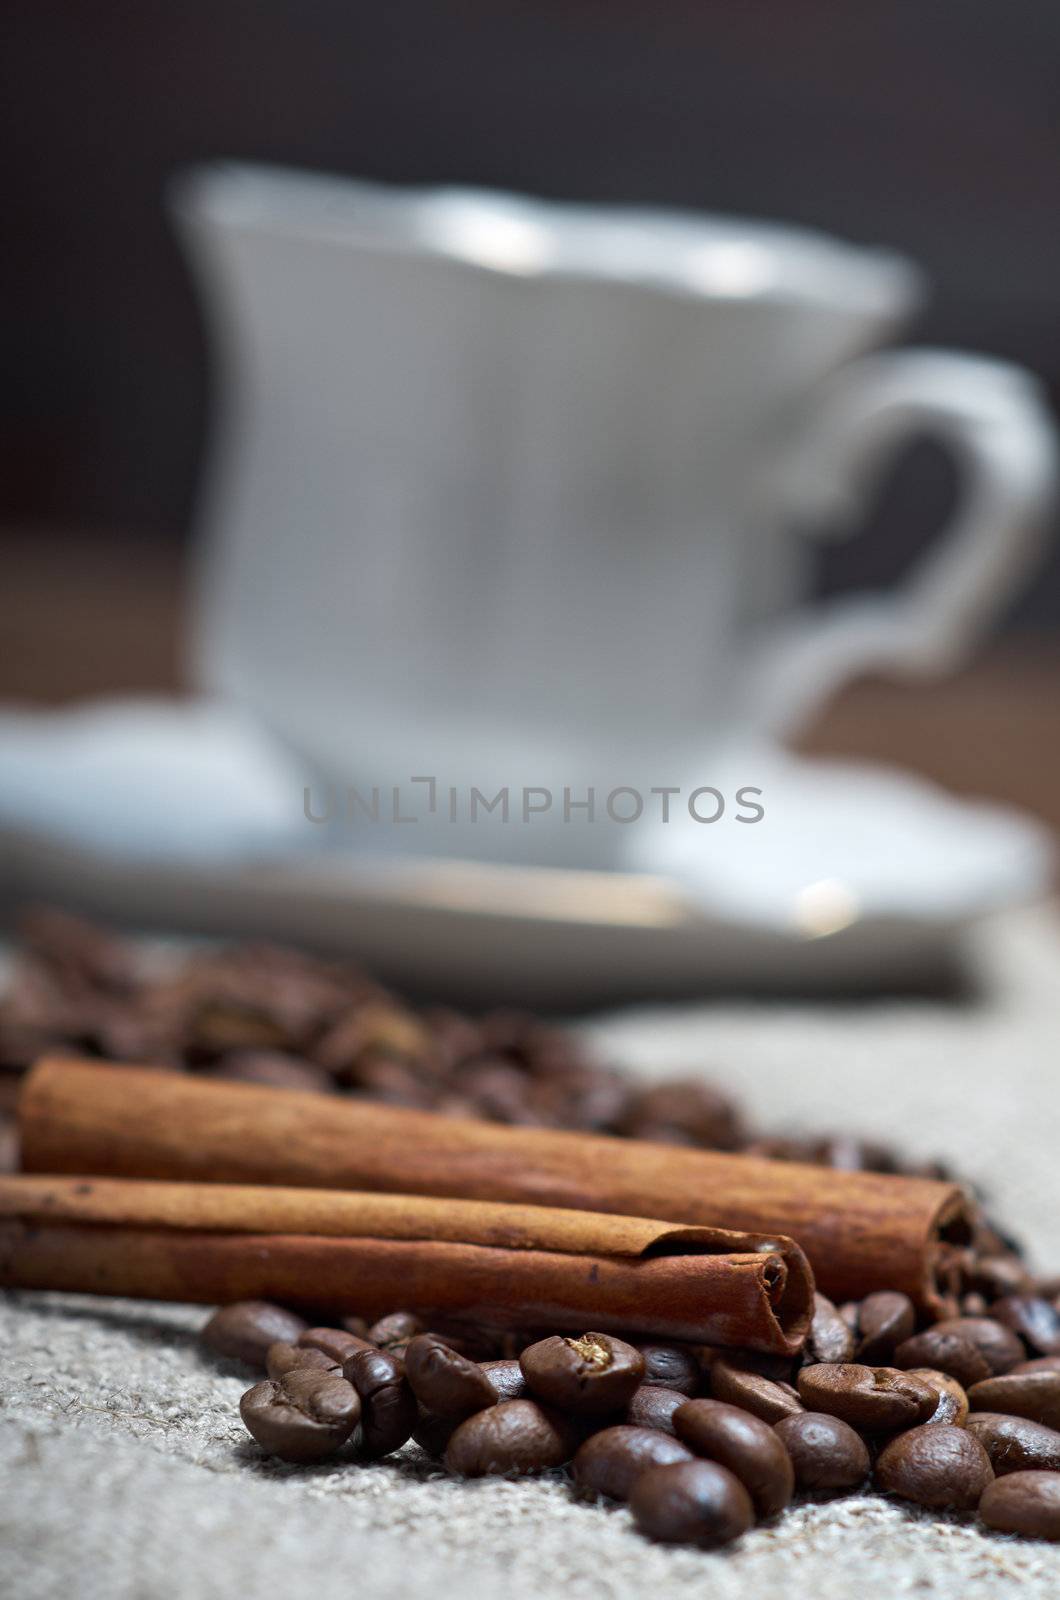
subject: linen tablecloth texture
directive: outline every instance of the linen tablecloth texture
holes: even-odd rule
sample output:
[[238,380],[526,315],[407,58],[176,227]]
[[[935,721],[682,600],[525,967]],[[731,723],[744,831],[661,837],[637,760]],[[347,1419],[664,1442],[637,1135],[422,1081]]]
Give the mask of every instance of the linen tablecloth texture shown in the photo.
[[[1060,1593],[1060,1548],[987,1534],[970,1521],[907,1509],[869,1494],[797,1509],[719,1554],[653,1547],[633,1532],[627,1510],[579,1506],[559,1473],[537,1481],[452,1482],[415,1450],[370,1468],[328,1465],[298,1470],[265,1460],[243,1431],[235,1409],[247,1375],[200,1359],[194,1342],[203,1309],[49,1295],[0,1296],[0,1592],[24,1600],[179,1600],[282,1595],[287,1600],[430,1600],[458,1593],[462,1600],[631,1600],[689,1592],[719,1600],[807,1595],[816,1600],[910,1594],[981,1600]],[[1060,1034],[1060,917],[1040,907],[984,925],[974,946],[982,993],[970,1001],[898,1000],[839,1005],[729,1003],[653,1010],[599,1019],[592,1029],[611,1053],[650,1076],[699,1067],[739,1091],[758,1125],[779,1130],[826,1128],[894,1139],[919,1155],[940,1154],[987,1185],[1000,1219],[1030,1242],[1036,1265],[1060,1269],[1060,1164],[1056,1157],[1057,1053]]]

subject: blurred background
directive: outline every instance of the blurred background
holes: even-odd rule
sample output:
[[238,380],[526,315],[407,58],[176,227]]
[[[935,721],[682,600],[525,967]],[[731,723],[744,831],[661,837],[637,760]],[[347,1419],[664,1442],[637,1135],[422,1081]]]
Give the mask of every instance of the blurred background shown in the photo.
[[[0,262],[4,382],[0,421],[0,533],[5,551],[0,598],[0,697],[48,704],[103,691],[181,686],[180,591],[211,394],[207,348],[193,289],[161,205],[169,175],[190,162],[227,154],[394,181],[493,184],[547,196],[672,204],[790,220],[905,251],[926,268],[935,294],[914,338],[989,352],[1028,365],[1060,397],[1060,210],[1058,194],[1060,10],[1048,0],[940,0],[934,4],[717,3],[449,3],[445,0],[392,0],[385,8],[285,1],[167,5],[14,0],[5,10],[0,79],[6,224]],[[862,681],[833,701],[806,738],[808,749],[890,758],[961,790],[1015,801],[1059,827],[1060,543],[1048,560],[1009,615],[1000,641],[955,679],[924,689]],[[944,518],[953,494],[952,464],[928,439],[903,458],[860,536],[818,552],[818,587],[824,592],[892,582]]]

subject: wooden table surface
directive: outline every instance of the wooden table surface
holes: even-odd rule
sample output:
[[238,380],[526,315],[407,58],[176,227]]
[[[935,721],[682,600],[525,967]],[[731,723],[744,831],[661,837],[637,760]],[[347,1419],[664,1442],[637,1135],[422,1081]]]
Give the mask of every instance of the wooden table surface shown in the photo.
[[[56,705],[81,697],[132,691],[179,692],[185,681],[181,663],[182,552],[153,538],[103,537],[96,530],[0,530],[4,577],[0,587],[0,700]],[[1060,831],[1060,639],[1020,636],[991,644],[972,665],[942,683],[908,685],[865,679],[850,685],[827,706],[800,744],[814,754],[870,758],[910,768],[957,792],[1016,803]]]

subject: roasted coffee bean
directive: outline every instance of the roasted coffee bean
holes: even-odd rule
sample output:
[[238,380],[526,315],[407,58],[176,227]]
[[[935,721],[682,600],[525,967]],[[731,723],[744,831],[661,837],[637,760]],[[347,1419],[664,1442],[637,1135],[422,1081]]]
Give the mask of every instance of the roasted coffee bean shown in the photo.
[[805,1409],[796,1391],[790,1384],[772,1381],[753,1372],[745,1371],[723,1359],[719,1359],[712,1366],[710,1372],[710,1389],[712,1398],[736,1405],[771,1424],[787,1416],[797,1415]]
[[1060,1355],[1054,1355],[1032,1358],[1020,1363],[1011,1369],[1009,1375],[1015,1375],[1028,1372],[1045,1371],[1060,1372]]
[[318,965],[294,953],[258,945],[237,947],[192,958],[161,999],[179,1021],[188,1057],[192,1062],[233,1049],[277,1049],[304,1056],[310,1043],[338,1010],[355,998],[348,987]]
[[971,1288],[992,1301],[1008,1295],[1020,1295],[1033,1292],[1033,1281],[1024,1263],[1015,1255],[1006,1254],[998,1256],[978,1256],[974,1261],[970,1272]]
[[238,1050],[226,1053],[218,1062],[203,1071],[204,1076],[221,1080],[261,1084],[269,1087],[307,1092],[330,1093],[334,1091],[334,1080],[324,1069],[307,1061],[275,1051]]
[[493,1387],[498,1401],[509,1400],[527,1397],[529,1392],[519,1361],[514,1359],[507,1359],[483,1362],[481,1369]]
[[797,1488],[805,1492],[836,1492],[853,1489],[865,1481],[870,1469],[870,1456],[864,1441],[849,1425],[837,1417],[820,1412],[803,1412],[781,1419],[775,1426],[775,1431],[791,1457]]
[[366,1336],[370,1342],[381,1348],[396,1349],[405,1346],[411,1338],[426,1331],[426,1326],[419,1317],[408,1311],[396,1311],[378,1320],[370,1327]]
[[369,1332],[369,1325],[363,1317],[354,1315],[340,1318],[340,1325],[342,1329],[367,1343],[372,1343],[368,1336]]
[[986,1450],[996,1475],[1001,1476],[1016,1471],[1034,1469],[1060,1471],[1060,1431],[1021,1417],[989,1412],[972,1412],[965,1423],[967,1431],[977,1438]]
[[[492,1340],[488,1338],[471,1338],[434,1328],[430,1328],[426,1332],[439,1343],[479,1365],[482,1359],[495,1357],[496,1350]],[[407,1348],[407,1343],[390,1346],[391,1352],[403,1357]],[[480,1351],[485,1353],[480,1357]]]
[[625,1422],[634,1427],[660,1429],[665,1432],[673,1434],[673,1413],[688,1397],[679,1391],[645,1384],[635,1391],[626,1410]]
[[[20,1163],[19,1152],[19,1138],[16,1120],[12,1117],[0,1114],[0,1174],[14,1174],[18,1172]],[[6,1078],[6,1074],[1,1075]]]
[[432,1057],[437,1059],[439,1073],[448,1074],[463,1061],[482,1053],[484,1046],[483,1036],[478,1024],[460,1012],[447,1007],[430,1007],[424,1014],[423,1020],[431,1035]]
[[637,1121],[627,1116],[624,1122],[622,1131],[626,1136],[651,1143],[676,1145],[687,1148],[699,1148],[698,1141],[691,1130],[672,1123],[655,1123],[647,1121]]
[[265,1450],[292,1464],[318,1462],[336,1453],[349,1438],[360,1419],[361,1405],[355,1388],[342,1377],[302,1367],[289,1372],[280,1381],[264,1380],[242,1395],[239,1412],[248,1431]]
[[968,1395],[972,1411],[986,1411],[1021,1416],[1060,1430],[1060,1372],[1040,1370],[1029,1372],[1004,1374],[984,1380],[969,1388]]
[[445,1464],[450,1472],[463,1477],[479,1477],[489,1475],[522,1475],[560,1466],[571,1458],[580,1436],[567,1417],[530,1399],[518,1399],[497,1404],[476,1413],[459,1424],[451,1436],[445,1454]]
[[435,1458],[443,1457],[454,1432],[464,1419],[458,1416],[439,1416],[418,1405],[416,1422],[412,1434],[413,1441],[429,1455]]
[[991,1307],[991,1316],[1015,1331],[1032,1352],[1039,1356],[1060,1354],[1060,1311],[1048,1300],[1031,1294],[1012,1294],[998,1299]]
[[985,1315],[989,1309],[989,1302],[983,1294],[977,1291],[969,1291],[960,1297],[958,1303],[960,1314],[965,1317]]
[[675,1079],[634,1090],[630,1107],[620,1131],[637,1138],[651,1137],[660,1142],[686,1142],[706,1148],[734,1150],[742,1138],[739,1117],[732,1101],[712,1086],[697,1079]]
[[281,1020],[267,1014],[268,1008],[263,997],[249,995],[245,997],[206,999],[187,1021],[189,1053],[196,1064],[213,1057],[239,1051],[283,1051],[297,1042],[284,1030]]
[[470,1098],[464,1095],[452,1093],[441,1093],[431,1107],[439,1116],[463,1119],[478,1117],[478,1108]]
[[974,1253],[969,1247],[943,1242],[936,1246],[933,1274],[941,1302],[940,1309],[945,1306],[945,1315],[954,1315],[959,1311],[961,1297],[969,1288],[971,1267],[974,1263]]
[[1013,1238],[1005,1234],[983,1215],[979,1213],[974,1220],[974,1247],[978,1256],[985,1257],[1020,1256],[1021,1252]]
[[553,1336],[529,1346],[520,1356],[520,1367],[533,1394],[545,1402],[571,1412],[597,1415],[623,1409],[643,1380],[646,1360],[636,1347],[610,1335],[590,1332],[576,1338]]
[[[851,1326],[842,1314],[828,1298],[818,1292],[814,1295],[814,1312],[804,1349],[804,1357],[815,1362],[846,1363],[852,1359],[855,1342],[854,1333]],[[856,1317],[857,1312],[855,1307],[852,1313]]]
[[893,1364],[900,1369],[909,1370],[919,1367],[927,1367],[947,1373],[965,1388],[990,1376],[990,1366],[978,1347],[964,1336],[950,1332],[942,1332],[936,1326],[913,1336],[898,1346],[893,1355]]
[[859,1337],[855,1352],[855,1362],[871,1366],[882,1365],[889,1361],[897,1346],[913,1334],[916,1320],[914,1306],[907,1295],[894,1291],[878,1291],[867,1296],[860,1304],[858,1327]]
[[791,1358],[745,1349],[722,1349],[699,1345],[695,1349],[704,1374],[705,1385],[709,1388],[710,1375],[715,1363],[725,1361],[743,1371],[755,1373],[776,1383],[789,1383],[792,1378],[794,1364]]
[[356,1389],[361,1401],[361,1451],[367,1459],[378,1459],[400,1448],[411,1436],[418,1419],[416,1399],[406,1377],[403,1360],[394,1353],[365,1346],[348,1357],[343,1365],[343,1375]]
[[637,1529],[658,1542],[689,1544],[708,1550],[730,1543],[754,1525],[754,1507],[745,1488],[735,1475],[714,1461],[694,1460],[650,1468],[636,1480],[630,1498],[630,1509]]
[[304,1319],[282,1307],[266,1301],[241,1301],[222,1307],[210,1318],[201,1331],[200,1340],[209,1350],[221,1356],[240,1360],[249,1365],[264,1370],[269,1347],[276,1342],[296,1343],[306,1327]]
[[925,1420],[930,1424],[945,1424],[962,1427],[969,1413],[969,1403],[967,1393],[957,1380],[939,1370],[923,1367],[908,1369],[909,1376],[919,1379],[935,1388],[939,1397],[939,1402],[934,1413]]
[[694,1452],[670,1433],[658,1429],[625,1424],[610,1427],[594,1434],[581,1444],[574,1458],[572,1470],[576,1492],[581,1499],[605,1497],[617,1500],[626,1500],[636,1480],[651,1467],[691,1460]]
[[747,1489],[761,1518],[774,1516],[790,1502],[794,1488],[794,1473],[791,1459],[775,1431],[760,1419],[724,1402],[697,1399],[688,1401],[674,1414],[674,1425],[678,1437],[698,1454],[719,1462],[735,1473]]
[[404,1358],[406,1375],[418,1400],[431,1412],[444,1416],[464,1417],[497,1404],[496,1391],[481,1366],[455,1351],[437,1335],[429,1333],[414,1336],[405,1347]]
[[816,1141],[811,1157],[820,1164],[839,1170],[855,1172],[861,1171],[895,1172],[901,1163],[893,1150],[875,1141],[855,1139],[848,1135]]
[[342,1017],[328,1033],[316,1043],[312,1055],[323,1067],[341,1079],[356,1081],[356,1070],[359,1060],[366,1056],[390,1057],[399,1060],[415,1060],[429,1051],[430,1035],[417,1017],[387,1001],[361,1006]]
[[19,920],[19,931],[23,945],[64,980],[95,986],[106,992],[122,995],[135,991],[140,973],[136,950],[133,944],[111,934],[87,920],[56,908],[40,906],[23,912]]
[[980,1442],[965,1429],[944,1424],[928,1424],[905,1431],[885,1446],[876,1463],[874,1476],[876,1485],[885,1492],[923,1506],[935,1509],[970,1510],[975,1508],[984,1490],[994,1477],[987,1453]]
[[926,1420],[938,1407],[938,1392],[926,1383],[894,1368],[884,1367],[873,1368],[860,1364],[820,1364],[800,1370],[797,1381],[799,1395],[808,1409],[827,1412],[867,1432],[882,1432],[911,1427]]
[[430,1109],[434,1098],[431,1087],[423,1081],[416,1069],[408,1064],[385,1056],[367,1055],[360,1058],[350,1072],[342,1075],[341,1081],[355,1091],[383,1104],[414,1109]]
[[701,1381],[699,1362],[688,1347],[675,1344],[655,1343],[641,1343],[638,1347],[644,1361],[643,1384],[655,1387],[669,1388],[691,1397],[698,1391]]
[[531,1102],[531,1086],[526,1074],[515,1065],[500,1058],[485,1058],[465,1070],[461,1078],[461,1091],[472,1101],[477,1115],[488,1120],[514,1126],[541,1126],[548,1121]]
[[342,1367],[322,1350],[281,1341],[270,1346],[266,1358],[266,1370],[268,1378],[278,1381],[288,1372],[301,1368],[328,1372],[334,1375],[342,1375]]
[[540,1331],[514,1330],[510,1329],[499,1332],[500,1347],[495,1359],[500,1360],[513,1360],[517,1361],[522,1351],[541,1337]]
[[314,1348],[321,1351],[339,1366],[359,1349],[374,1348],[370,1343],[340,1328],[318,1326],[305,1329],[297,1340],[298,1344],[305,1348]]
[[627,1114],[632,1095],[632,1087],[617,1074],[592,1070],[582,1075],[580,1080],[572,1085],[574,1093],[557,1119],[557,1125],[588,1132],[617,1132]]
[[[959,1317],[939,1321],[935,1326],[935,1333],[955,1333],[969,1340],[981,1352],[993,1375],[1005,1373],[1024,1359],[1026,1353],[1019,1338],[1010,1328],[990,1317]],[[941,1362],[918,1363],[946,1367]]]
[[523,1055],[538,1025],[533,1014],[512,1008],[496,1007],[481,1017],[479,1025],[481,1048],[487,1052],[509,1052]]
[[507,1348],[510,1343],[510,1336],[501,1330],[482,1325],[476,1325],[462,1319],[438,1318],[428,1331],[434,1333],[453,1349],[479,1363],[484,1363],[505,1357],[513,1353]]
[[1060,1472],[1031,1470],[1013,1473],[997,1479],[986,1488],[979,1505],[979,1516],[986,1525],[996,1531],[1019,1534],[1029,1537],[1055,1541],[1060,1540]]

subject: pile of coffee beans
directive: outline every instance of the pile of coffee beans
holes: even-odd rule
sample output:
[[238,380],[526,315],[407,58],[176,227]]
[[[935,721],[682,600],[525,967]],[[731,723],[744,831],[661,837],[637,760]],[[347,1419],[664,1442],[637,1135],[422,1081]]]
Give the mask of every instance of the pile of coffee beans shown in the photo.
[[577,1036],[527,1013],[499,1009],[474,1018],[445,1007],[414,1008],[350,962],[320,959],[266,944],[208,948],[176,960],[147,959],[139,946],[63,912],[42,909],[24,916],[11,981],[0,1001],[0,1114],[13,1103],[17,1076],[45,1051],[63,1047],[79,1054],[226,1079],[345,1095],[516,1125],[573,1129],[855,1169],[950,1177],[937,1163],[912,1163],[884,1145],[842,1137],[766,1137],[748,1127],[733,1098],[695,1073],[650,1085],[594,1058]]
[[571,1128],[723,1149],[742,1148],[748,1140],[732,1100],[698,1078],[646,1087],[593,1059],[575,1035],[522,1012],[492,1011],[476,1019],[444,1007],[414,1009],[350,963],[312,958],[275,946],[247,945],[208,949],[170,963],[147,964],[135,946],[61,912],[39,911],[24,918],[13,978],[0,1004],[0,1073],[18,1074],[46,1050],[59,1047],[102,1058],[278,1087],[366,1097],[377,1101],[516,1125]]
[[290,1464],[369,1463],[414,1443],[456,1477],[520,1476],[565,1468],[577,1498],[628,1505],[637,1529],[654,1540],[715,1549],[781,1514],[795,1498],[820,1500],[869,1489],[929,1510],[977,1514],[991,1529],[1060,1541],[1060,1318],[1051,1303],[1028,1294],[1001,1297],[992,1316],[963,1315],[920,1328],[912,1302],[899,1293],[881,1292],[838,1307],[819,1294],[806,1347],[794,1360],[745,1351],[627,1340],[592,1331],[576,1337],[505,1332],[451,1322],[432,1327],[410,1312],[396,1312],[371,1325],[353,1316],[334,1326],[311,1326],[293,1312],[264,1302],[245,1302],[218,1309],[201,1332],[204,1348],[265,1373],[240,1400],[242,1422],[264,1451]]

